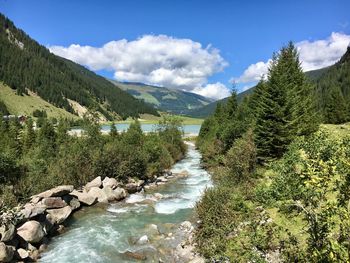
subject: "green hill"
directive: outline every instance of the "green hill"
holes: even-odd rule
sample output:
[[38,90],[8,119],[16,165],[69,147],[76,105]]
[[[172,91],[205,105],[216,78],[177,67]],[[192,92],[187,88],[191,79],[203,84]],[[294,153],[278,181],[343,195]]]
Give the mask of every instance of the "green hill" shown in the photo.
[[14,90],[19,95],[27,94],[29,90],[44,100],[57,107],[62,108],[71,113],[78,114],[78,108],[86,109],[91,108],[95,109],[105,116],[107,119],[111,119],[120,117],[125,118],[129,116],[135,117],[143,113],[147,113],[157,115],[158,113],[152,106],[134,98],[102,77],[73,62],[52,54],[49,50],[32,39],[23,31],[15,27],[12,21],[0,13],[0,80]]
[[170,88],[141,84],[143,83],[121,82],[110,80],[118,87],[132,95],[136,98],[144,100],[147,104],[148,102],[161,111],[165,111],[170,113],[186,115],[192,110],[200,108],[213,102],[213,100],[202,96],[197,94],[192,93],[174,89],[168,89]]
[[[228,97],[217,101],[215,101],[198,109],[193,110],[188,113],[188,117],[189,116],[197,118],[203,118],[207,117],[212,114],[215,110],[218,103],[226,103],[228,99]],[[238,94],[237,96],[238,102],[242,101],[244,97],[252,93],[253,92],[255,87],[252,87],[245,91]]]

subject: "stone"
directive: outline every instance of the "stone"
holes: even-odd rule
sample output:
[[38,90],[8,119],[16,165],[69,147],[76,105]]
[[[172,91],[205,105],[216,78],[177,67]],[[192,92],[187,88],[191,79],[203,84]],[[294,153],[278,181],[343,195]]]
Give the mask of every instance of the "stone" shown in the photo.
[[20,259],[27,259],[29,256],[29,252],[26,250],[22,248],[18,248],[20,249],[17,249],[17,253]]
[[136,182],[135,180],[130,180],[125,186],[125,188],[129,194],[135,193],[141,190],[144,183],[144,180],[140,180]]
[[46,244],[41,244],[39,248],[39,252],[41,253],[45,251],[46,249],[47,251],[48,245]]
[[29,219],[34,217],[36,216],[44,213],[47,207],[39,203],[37,204],[26,203],[28,204],[25,204],[23,209],[21,211],[25,219]]
[[118,201],[124,199],[127,195],[126,191],[124,191],[126,190],[120,187],[116,187],[118,188],[114,189],[114,193],[116,197],[117,202]]
[[11,224],[5,225],[7,226],[3,225],[0,228],[0,241],[4,242],[11,241],[9,240],[13,239],[15,232],[15,227],[14,225],[10,223]]
[[109,202],[117,200],[116,199],[116,195],[112,188],[109,186],[107,186],[102,189],[105,194],[107,198],[108,203]]
[[44,198],[41,200],[41,204],[45,206],[50,209],[53,208],[61,208],[67,206],[67,203],[60,197],[47,197],[49,198]]
[[181,223],[180,227],[189,231],[190,230],[192,229],[192,223],[188,221],[185,221]]
[[95,197],[91,195],[84,191],[85,192],[79,192],[75,190],[70,193],[71,196],[74,196],[78,198],[79,202],[81,202],[81,203],[89,206],[95,204],[97,201],[97,197]]
[[93,180],[85,185],[86,192],[87,191],[89,192],[91,188],[95,187],[100,188],[102,184],[102,181],[100,176],[97,177]]
[[17,234],[21,237],[26,241],[30,243],[36,243],[40,242],[45,235],[42,225],[38,222],[33,220],[25,222],[21,227],[20,226],[17,230]]
[[58,186],[49,190],[46,191],[34,196],[32,199],[32,200],[36,197],[42,198],[55,197],[60,197],[65,195],[68,194],[73,191],[74,187],[71,185],[61,185],[63,186]]
[[29,254],[29,256],[33,261],[37,262],[40,257],[40,254],[38,250],[33,250],[35,251],[31,251]]
[[98,199],[96,200],[101,203],[108,203],[108,198],[104,190],[97,187],[92,187],[89,191],[88,193],[89,195],[94,197]]
[[147,235],[143,235],[145,236],[141,236],[136,243],[136,244],[141,245],[147,244],[149,241],[149,240]]
[[62,208],[56,209],[48,209],[47,212],[48,213],[47,217],[48,221],[52,223],[53,224],[60,224],[64,222],[69,216],[72,212],[72,208],[69,206],[67,206]]
[[75,210],[79,208],[80,207],[80,203],[78,199],[77,198],[72,196],[73,195],[67,195],[63,197],[63,200],[73,209],[71,210]]
[[102,182],[104,188],[107,187],[112,187],[110,188],[115,189],[118,185],[118,183],[116,179],[114,178],[105,177],[103,181]]
[[163,198],[163,195],[159,193],[155,193],[154,196],[155,198],[159,200]]
[[10,262],[12,260],[14,253],[13,247],[7,246],[2,242],[0,242],[0,262]]
[[180,260],[179,261],[189,262],[194,259],[194,255],[193,250],[195,249],[191,246],[184,246],[180,244],[176,247],[175,254]]
[[128,251],[124,252],[123,254],[126,258],[138,260],[146,260],[146,256],[144,254],[136,252]]

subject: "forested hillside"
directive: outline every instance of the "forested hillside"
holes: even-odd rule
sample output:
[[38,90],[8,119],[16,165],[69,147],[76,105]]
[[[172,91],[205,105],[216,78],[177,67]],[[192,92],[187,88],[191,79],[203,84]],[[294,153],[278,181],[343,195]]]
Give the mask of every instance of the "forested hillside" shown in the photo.
[[142,113],[158,114],[152,106],[148,105],[141,101],[137,100],[130,95],[116,87],[108,81],[83,67],[77,64],[57,56],[49,52],[45,47],[40,45],[21,30],[17,28],[8,18],[1,14],[0,15],[0,80],[16,91],[18,95],[26,93],[30,90],[38,95],[43,99],[52,104],[73,113],[74,109],[68,99],[75,101],[87,108],[92,108],[98,111],[109,119],[116,118],[118,114],[122,118],[129,116],[135,117]]
[[318,106],[323,116],[323,121],[326,123],[332,123],[336,124],[345,122],[350,120],[350,47],[348,47],[347,51],[342,57],[336,64],[332,66],[327,68],[319,77],[316,81]]
[[[215,187],[206,191],[203,198],[197,205],[197,210],[201,223],[196,234],[199,250],[205,257],[213,262],[348,262],[350,258],[349,251],[350,230],[349,207],[350,139],[346,125],[342,127],[319,125],[320,117],[315,93],[319,91],[309,81],[301,68],[296,48],[290,43],[274,56],[266,80],[262,80],[255,88],[253,93],[239,104],[234,92],[225,105],[219,104],[213,115],[206,119],[201,128],[197,144],[203,154],[205,165],[212,171]],[[342,68],[343,57],[337,65]]]

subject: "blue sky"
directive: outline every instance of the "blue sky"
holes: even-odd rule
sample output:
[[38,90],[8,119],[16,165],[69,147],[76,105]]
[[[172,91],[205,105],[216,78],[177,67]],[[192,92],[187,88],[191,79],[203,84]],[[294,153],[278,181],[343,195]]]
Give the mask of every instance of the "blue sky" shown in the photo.
[[[106,76],[131,81],[140,81],[193,91],[214,98],[226,97],[232,78],[237,82],[237,88],[241,90],[254,84],[257,78],[266,71],[268,61],[272,53],[290,40],[296,42],[301,52],[301,60],[305,61],[304,70],[318,68],[335,62],[345,50],[350,40],[350,0],[334,0],[254,1],[203,1],[182,0],[174,1],[130,0],[126,1],[30,0],[0,0],[0,11],[10,18],[19,27],[40,43],[51,48],[54,53],[74,60]],[[112,41],[110,45],[102,47],[107,43]]]

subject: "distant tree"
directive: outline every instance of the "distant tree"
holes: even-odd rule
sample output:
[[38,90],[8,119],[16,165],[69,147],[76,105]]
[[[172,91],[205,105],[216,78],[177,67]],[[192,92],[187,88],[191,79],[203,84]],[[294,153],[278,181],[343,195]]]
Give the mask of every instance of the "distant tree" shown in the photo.
[[110,127],[110,136],[114,138],[118,136],[118,132],[116,126],[116,125],[113,121]]
[[35,132],[33,128],[33,120],[30,118],[29,117],[26,121],[26,127],[25,132],[23,138],[23,144],[25,151],[28,151],[35,143]]

